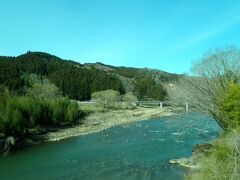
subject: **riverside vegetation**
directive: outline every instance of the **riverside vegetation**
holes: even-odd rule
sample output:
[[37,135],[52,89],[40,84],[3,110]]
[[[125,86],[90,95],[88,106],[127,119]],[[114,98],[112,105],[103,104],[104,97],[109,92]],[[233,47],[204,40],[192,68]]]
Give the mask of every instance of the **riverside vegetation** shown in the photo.
[[187,179],[201,179],[220,180],[222,179],[227,180],[231,179],[236,180],[240,179],[240,98],[240,49],[233,47],[228,47],[221,49],[217,49],[209,53],[193,67],[193,77],[186,77],[182,80],[179,83],[175,90],[171,93],[172,99],[179,100],[179,99],[183,100],[199,111],[205,112],[211,115],[222,128],[223,132],[219,139],[211,143],[210,150],[209,148],[199,153],[194,153],[192,158],[190,160],[195,167],[197,167],[188,174]]
[[[92,110],[81,108],[76,100],[94,100],[100,108],[97,110],[105,112],[116,109],[125,103],[124,108],[132,108],[130,105],[138,99],[149,99],[162,100],[167,97],[176,103],[187,103],[196,110],[210,114],[222,128],[223,132],[219,139],[211,143],[206,150],[193,155],[194,163],[196,163],[198,168],[189,172],[186,179],[239,179],[240,159],[240,108],[240,52],[238,48],[232,47],[222,48],[205,55],[197,64],[193,66],[193,73],[189,76],[177,75],[155,70],[119,67],[108,66],[100,63],[83,65],[72,61],[66,61],[54,56],[44,53],[32,52],[16,57],[0,57],[0,76],[1,92],[0,96],[1,100],[0,107],[0,136],[1,142],[5,142],[8,136],[15,138],[7,140],[8,144],[18,139],[25,139],[33,136],[37,134],[45,133],[52,129],[64,126],[72,126],[76,124],[83,123],[83,118],[86,113],[96,111],[96,109]],[[168,83],[173,83],[175,86],[167,86]]]
[[[80,123],[85,114],[79,107],[77,101],[73,101],[66,97],[62,97],[59,92],[57,87],[53,84],[48,81],[38,79],[39,82],[31,85],[31,87],[25,87],[25,91],[24,95],[16,95],[13,91],[9,91],[6,87],[0,87],[0,137],[1,149],[7,152],[14,144],[14,148],[34,144],[33,140],[39,135],[44,134],[49,131],[51,131],[60,127],[67,127],[75,125]],[[8,143],[10,137],[11,143]],[[31,75],[36,79],[36,76]]]
[[[82,64],[72,61],[63,60],[55,56],[46,53],[38,52],[28,52],[28,53],[15,57],[0,56],[0,145],[2,150],[7,151],[13,146],[15,148],[19,146],[19,143],[28,144],[34,144],[37,138],[42,138],[42,135],[50,131],[58,130],[60,128],[73,126],[83,123],[83,118],[88,114],[97,110],[106,111],[122,108],[132,108],[132,103],[137,101],[137,98],[142,99],[150,99],[163,100],[166,96],[166,91],[163,85],[167,82],[176,81],[180,75],[167,73],[162,71],[147,69],[142,69],[110,66],[99,63],[93,64]],[[81,104],[79,105],[78,101],[87,101],[92,99],[97,103],[98,107],[92,110],[86,109]]]

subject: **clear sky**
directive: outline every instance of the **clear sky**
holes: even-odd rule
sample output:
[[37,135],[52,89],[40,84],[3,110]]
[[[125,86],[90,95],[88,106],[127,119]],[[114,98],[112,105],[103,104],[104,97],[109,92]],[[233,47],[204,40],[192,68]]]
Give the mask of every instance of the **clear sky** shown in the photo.
[[175,72],[179,73],[188,72],[192,61],[200,58],[207,50],[217,47],[222,47],[228,45],[240,45],[240,0],[0,0],[0,55],[16,56],[29,51],[44,51],[58,56],[62,58],[76,60],[82,63],[99,61],[108,64],[120,66],[145,67],[160,69],[171,72]]

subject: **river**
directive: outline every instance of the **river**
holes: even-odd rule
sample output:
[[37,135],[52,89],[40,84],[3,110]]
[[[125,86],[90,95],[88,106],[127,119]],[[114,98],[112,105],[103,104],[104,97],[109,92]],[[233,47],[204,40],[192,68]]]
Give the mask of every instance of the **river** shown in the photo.
[[8,179],[15,180],[19,179],[24,180],[30,179],[36,180],[41,179],[82,179],[87,180],[104,179],[123,180],[121,179],[138,180],[142,179],[147,180],[161,179],[162,180],[180,180],[184,178],[185,170],[175,165],[171,165],[167,162],[172,159],[190,156],[193,145],[199,143],[206,143],[216,138],[219,134],[221,130],[214,120],[200,113],[190,113],[167,117],[155,118],[148,120],[114,127],[101,132],[67,139],[57,142],[48,143],[16,151],[4,157],[0,157],[0,180]]

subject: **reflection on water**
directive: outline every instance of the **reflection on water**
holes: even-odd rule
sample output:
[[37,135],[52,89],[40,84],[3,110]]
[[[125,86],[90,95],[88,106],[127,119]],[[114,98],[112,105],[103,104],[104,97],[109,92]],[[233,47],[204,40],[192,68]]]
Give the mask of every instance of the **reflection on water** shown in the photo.
[[217,137],[221,129],[214,121],[206,116],[198,113],[189,113],[170,117],[156,118],[151,120],[139,122],[128,125],[119,126],[97,133],[80,137],[70,138],[60,142],[50,143],[21,150],[13,153],[6,157],[0,157],[0,179],[120,179],[163,179],[183,179],[184,175],[184,171],[180,167],[171,165],[167,162],[171,159],[178,158],[191,155],[191,149],[194,144],[207,142]]

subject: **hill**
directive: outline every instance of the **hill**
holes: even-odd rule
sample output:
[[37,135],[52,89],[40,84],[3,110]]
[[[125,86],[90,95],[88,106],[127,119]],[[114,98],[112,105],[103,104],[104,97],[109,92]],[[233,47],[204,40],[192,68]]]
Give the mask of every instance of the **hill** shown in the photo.
[[73,61],[65,60],[50,54],[42,52],[27,52],[27,53],[14,57],[0,56],[0,85],[5,86],[10,90],[20,94],[27,85],[23,77],[26,74],[35,74],[42,78],[47,78],[60,89],[64,96],[67,96],[72,99],[83,100],[89,100],[93,92],[106,90],[109,89],[113,89],[118,91],[122,94],[129,92],[133,92],[141,99],[150,98],[159,100],[165,98],[166,92],[163,87],[164,83],[175,81],[181,76],[177,74],[173,74],[158,70],[146,68],[118,67],[107,65],[100,63],[89,63],[83,64]]

